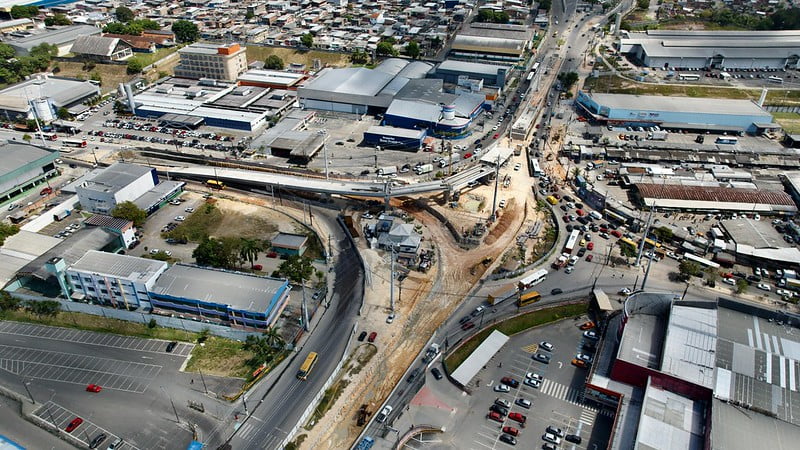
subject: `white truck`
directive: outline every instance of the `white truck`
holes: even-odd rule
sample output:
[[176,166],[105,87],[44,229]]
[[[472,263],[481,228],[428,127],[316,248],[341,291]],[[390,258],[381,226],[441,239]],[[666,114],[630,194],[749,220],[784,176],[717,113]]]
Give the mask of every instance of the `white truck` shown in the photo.
[[387,167],[382,167],[378,169],[378,172],[377,172],[379,176],[387,176],[396,175],[398,171],[396,166],[385,166]]
[[418,175],[421,175],[426,174],[431,172],[435,169],[434,168],[433,164],[423,164],[425,165],[418,166],[414,168],[414,172]]
[[668,133],[665,131],[652,131],[650,139],[653,140],[663,141],[667,139]]
[[442,168],[449,166],[451,163],[455,163],[461,160],[461,154],[459,153],[453,153],[453,154],[448,156],[448,155],[443,156],[441,160],[439,162],[439,166]]

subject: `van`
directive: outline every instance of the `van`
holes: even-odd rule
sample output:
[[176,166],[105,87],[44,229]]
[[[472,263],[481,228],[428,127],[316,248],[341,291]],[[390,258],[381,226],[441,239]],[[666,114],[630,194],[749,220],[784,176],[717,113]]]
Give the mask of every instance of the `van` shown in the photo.
[[603,215],[596,211],[591,211],[589,215],[594,219],[597,220],[601,220]]

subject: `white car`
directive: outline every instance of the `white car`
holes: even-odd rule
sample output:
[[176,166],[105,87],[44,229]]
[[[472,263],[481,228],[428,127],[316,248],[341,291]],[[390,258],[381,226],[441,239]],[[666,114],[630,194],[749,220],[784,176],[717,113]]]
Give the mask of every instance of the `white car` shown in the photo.
[[393,323],[394,320],[396,316],[395,313],[392,313],[387,316],[386,323],[390,324]]
[[154,248],[155,249],[151,249],[150,252],[151,255],[154,255],[160,252],[161,250]]
[[791,292],[783,289],[777,289],[776,292],[777,295],[782,296],[791,296],[792,294]]
[[164,250],[163,252],[168,256],[170,257],[172,256],[172,252],[168,250]]
[[529,378],[527,378],[522,382],[526,385],[537,389],[540,388],[541,382],[535,379]]
[[543,376],[537,373],[530,372],[526,374],[526,378],[528,379],[532,379],[541,382],[543,381]]
[[722,281],[723,283],[728,284],[732,286],[735,286],[736,284],[735,280],[731,278],[723,278]]
[[192,213],[196,210],[192,207],[187,207],[185,210],[185,212],[190,213]]
[[492,131],[497,131],[499,127],[499,125],[495,125],[492,129]]
[[521,165],[520,163],[516,163],[513,168],[514,171],[519,171],[521,169]]
[[177,216],[173,219],[176,220],[174,221],[181,222],[185,220],[185,216],[181,216],[183,215],[179,216]]
[[383,409],[378,415],[376,418],[376,422],[380,423],[384,423],[393,410],[392,406],[386,405]]
[[505,208],[506,204],[506,199],[501,199],[498,205],[499,208]]
[[571,274],[574,270],[574,266],[569,266],[565,269],[565,273],[567,274]]
[[367,212],[368,213],[363,213],[362,216],[363,219],[372,219],[374,217],[371,213]]
[[765,291],[771,291],[771,286],[765,283],[759,283],[757,286],[757,288]]
[[593,359],[591,355],[589,355],[582,353],[577,353],[576,358],[583,361],[587,363],[591,363]]
[[632,292],[631,289],[626,287],[618,291],[618,294],[623,295],[628,295]]
[[499,384],[494,387],[494,391],[497,392],[501,392],[506,393],[510,392],[510,387],[507,386],[503,384]]
[[541,348],[547,351],[552,352],[554,348],[553,344],[546,341],[543,341],[539,344]]

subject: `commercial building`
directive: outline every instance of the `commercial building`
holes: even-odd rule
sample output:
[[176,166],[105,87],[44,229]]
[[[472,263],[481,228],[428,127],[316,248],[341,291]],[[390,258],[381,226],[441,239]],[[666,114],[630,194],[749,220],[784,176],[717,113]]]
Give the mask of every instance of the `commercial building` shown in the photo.
[[465,77],[468,79],[475,79],[482,80],[485,86],[504,87],[509,70],[508,66],[492,64],[470,62],[447,59],[438,65],[434,72],[433,77],[442,79],[445,83],[456,84]]
[[516,63],[523,57],[531,42],[534,35],[532,29],[523,25],[485,23],[473,22],[463,27],[453,40],[449,54],[450,57],[466,59],[473,61],[477,60]]
[[611,318],[587,380],[585,398],[617,410],[609,448],[690,449],[745,449],[759,448],[792,449],[800,437],[800,420],[794,405],[800,400],[800,358],[796,349],[800,347],[800,319],[793,314],[720,298],[716,301],[683,300],[679,295],[642,292],[630,296],[625,303],[623,312]]
[[681,70],[686,68],[737,69],[796,69],[800,58],[800,30],[774,31],[699,31],[677,30],[648,30],[644,32],[623,32],[627,35],[620,40],[620,51],[646,67],[650,67]]
[[20,230],[19,232],[6,238],[2,246],[0,246],[0,289],[8,283],[14,278],[19,270],[61,242],[61,239],[44,235],[30,231]]
[[4,21],[0,21],[0,33],[4,34],[16,32],[34,28],[35,25],[32,19],[26,18],[22,18],[20,19],[15,19]]
[[737,263],[749,266],[754,266],[772,269],[800,269],[800,250],[796,246],[785,241],[782,234],[778,233],[768,220],[733,219],[720,221],[720,228],[729,239],[722,242],[721,246],[726,251],[734,256]]
[[36,30],[19,37],[5,40],[15,51],[19,55],[27,55],[32,48],[44,43],[57,46],[58,50],[57,56],[63,56],[69,54],[73,44],[79,37],[84,36],[101,35],[101,29],[91,25],[73,25],[69,26]]
[[47,179],[59,175],[54,161],[59,157],[58,151],[51,150],[44,147],[13,141],[0,142],[0,203],[5,203],[28,190],[33,189],[46,182]]
[[237,328],[263,330],[273,326],[288,302],[290,288],[288,280],[257,276],[249,274],[178,264],[166,270],[159,278],[150,293],[153,312],[224,324]]
[[485,103],[485,96],[471,93],[455,94],[438,93],[430,95],[422,95],[417,98],[397,99],[391,103],[384,116],[384,124],[392,126],[417,130],[427,130],[431,135],[454,136],[467,134],[474,120],[483,110]]
[[307,246],[308,236],[299,234],[287,233],[281,232],[272,239],[271,244],[273,250],[281,255],[290,256],[301,256],[305,253]]
[[78,114],[89,108],[82,103],[89,99],[99,96],[101,92],[98,84],[88,81],[57,77],[46,74],[37,74],[30,79],[0,90],[0,116],[7,121],[34,119],[34,109],[38,119],[49,122],[57,118],[57,111],[63,107],[73,114]]
[[643,205],[649,207],[655,207],[661,210],[675,210],[709,212],[718,212],[722,211],[756,213],[775,215],[793,214],[797,213],[797,208],[790,195],[785,192],[721,186],[707,186],[643,183],[637,183],[633,185],[633,196]]
[[76,190],[80,203],[84,210],[96,213],[108,215],[120,203],[128,201],[133,202],[158,184],[158,176],[154,168],[119,162],[97,172],[82,183]]
[[296,90],[299,84],[306,78],[305,74],[301,73],[260,69],[252,69],[245,72],[238,77],[238,84],[241,86],[253,86],[276,89]]
[[203,43],[195,43],[179,50],[180,62],[174,72],[176,77],[195,79],[208,78],[220,80],[233,81],[241,74],[247,70],[246,49],[235,43],[223,45]]
[[725,132],[742,132],[755,133],[760,129],[772,127],[772,116],[752,101],[746,100],[656,96],[645,96],[625,94],[611,94],[578,92],[577,104],[596,120],[610,125],[629,126],[651,126],[656,125],[664,129],[670,129]]
[[132,221],[120,218],[97,214],[90,217],[83,222],[83,225],[88,228],[99,227],[112,232],[120,236],[125,247],[128,248],[137,240],[136,235],[136,229],[134,226]]
[[365,143],[372,145],[379,146],[383,149],[401,149],[418,150],[423,147],[424,140],[427,134],[425,130],[419,130],[399,128],[383,126],[371,126],[364,134]]
[[81,258],[66,269],[66,278],[72,291],[70,297],[74,300],[82,301],[131,310],[141,308],[150,309],[149,291],[153,288],[159,276],[166,271],[168,266],[166,262],[156,260],[90,250]]
[[125,60],[133,56],[133,47],[127,42],[119,38],[91,35],[78,37],[71,48],[71,53],[83,58],[100,62],[119,61]]

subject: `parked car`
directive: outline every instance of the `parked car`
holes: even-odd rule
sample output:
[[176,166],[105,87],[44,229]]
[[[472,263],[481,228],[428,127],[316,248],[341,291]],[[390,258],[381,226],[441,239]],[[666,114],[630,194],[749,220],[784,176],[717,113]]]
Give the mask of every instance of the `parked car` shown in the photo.
[[584,353],[577,353],[576,358],[586,362],[587,363],[591,363],[593,359],[592,356]]
[[473,322],[469,321],[461,325],[461,329],[465,331],[475,327],[475,325]]
[[79,417],[76,417],[66,426],[65,431],[67,432],[71,432],[73,431],[79,426],[83,423],[83,419]]
[[108,436],[104,433],[100,433],[92,439],[89,445],[90,450],[91,449],[96,449],[107,437]]
[[542,341],[539,345],[541,349],[548,351],[548,352],[552,352],[554,348],[553,344],[546,341]]
[[102,387],[98,385],[94,384],[90,384],[86,387],[86,391],[88,392],[99,393],[102,389]]
[[514,436],[518,436],[520,432],[518,429],[510,426],[506,426],[501,430],[505,433]]
[[523,424],[526,422],[527,418],[522,414],[517,412],[513,412],[508,415],[509,419],[516,421],[519,423]]
[[362,331],[358,337],[359,338],[357,338],[359,342],[363,342],[366,338],[367,337],[367,333],[366,331]]
[[771,287],[768,284],[764,283],[759,283],[757,286],[757,288],[765,291],[771,291]]
[[376,340],[377,336],[377,332],[374,331],[370,333],[367,340],[368,340],[368,342],[372,343]]
[[571,362],[571,364],[577,367],[582,368],[586,368],[587,366],[586,362],[580,359],[574,358],[573,358]]
[[598,340],[599,336],[595,330],[586,330],[588,331],[584,331],[583,336],[586,338],[593,340]]
[[508,408],[495,404],[494,404],[490,406],[490,411],[496,412],[497,413],[504,417],[507,416],[509,411]]
[[510,392],[510,387],[507,386],[503,384],[498,384],[494,386],[494,391],[497,392],[501,392],[506,393]]
[[524,408],[529,409],[531,408],[532,404],[530,400],[522,398],[518,398],[515,400],[515,404]]
[[509,400],[500,398],[496,398],[496,399],[494,403],[498,405],[508,409],[511,408],[511,404]]
[[488,419],[493,420],[499,422],[503,422],[505,417],[496,412],[492,411],[490,411],[487,416]]
[[579,326],[580,330],[587,330],[595,328],[596,324],[592,321],[589,321],[585,322]]
[[548,442],[552,443],[556,445],[559,445],[561,441],[561,438],[550,433],[545,433],[542,437],[542,439]]
[[577,444],[581,444],[582,440],[582,438],[578,435],[572,434],[568,434],[564,439],[569,442]]
[[551,295],[557,295],[563,293],[563,290],[559,288],[555,288],[551,290]]
[[419,368],[414,368],[409,374],[406,380],[407,382],[411,382],[419,375],[421,371]]
[[499,440],[508,444],[512,445],[516,445],[517,441],[515,437],[505,433],[500,435]]
[[519,381],[513,378],[509,377],[504,377],[502,378],[501,379],[501,383],[511,387],[515,388],[519,386]]
[[556,427],[551,425],[547,427],[546,432],[554,435],[560,437],[564,437],[564,433],[562,429]]
[[169,343],[168,344],[166,348],[166,352],[170,353],[174,350],[177,345],[177,341],[173,341]]
[[389,324],[393,323],[394,320],[396,316],[395,313],[391,313],[387,316],[386,323]]
[[536,389],[539,389],[541,385],[541,382],[535,379],[527,378],[522,382],[526,385]]
[[550,356],[542,353],[537,353],[533,356],[533,360],[534,359],[545,364],[549,364],[550,360]]
[[431,373],[434,377],[436,380],[440,380],[444,377],[443,376],[441,372],[438,368],[433,368],[432,370],[431,368]]

